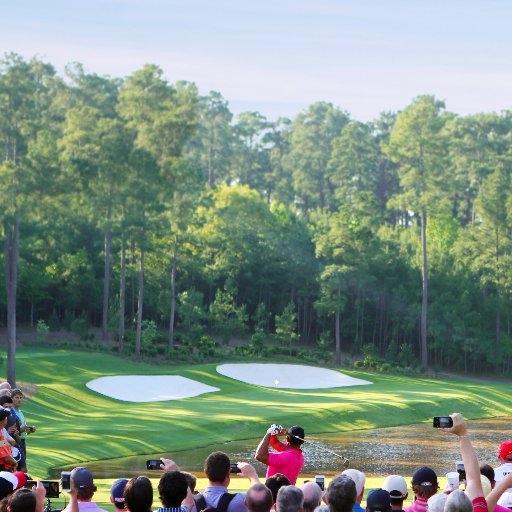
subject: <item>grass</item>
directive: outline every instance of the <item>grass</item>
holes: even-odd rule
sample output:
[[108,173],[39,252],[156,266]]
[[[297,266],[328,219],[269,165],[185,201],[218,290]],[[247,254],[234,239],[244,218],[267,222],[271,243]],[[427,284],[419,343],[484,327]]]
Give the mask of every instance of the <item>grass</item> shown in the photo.
[[[28,421],[38,426],[37,434],[28,439],[30,471],[40,477],[45,477],[51,467],[75,465],[79,462],[188,449],[233,440],[258,438],[270,423],[301,424],[308,433],[333,432],[410,424],[429,420],[435,413],[444,414],[461,410],[468,419],[508,415],[512,405],[512,386],[507,384],[483,384],[461,379],[450,380],[369,374],[358,371],[343,371],[351,376],[372,381],[374,385],[332,389],[300,391],[264,388],[242,383],[217,374],[214,364],[187,366],[155,366],[120,358],[114,355],[30,348],[17,351],[17,381],[38,385],[39,391],[22,406]],[[146,403],[130,403],[113,400],[87,389],[85,383],[102,375],[127,375],[178,374],[220,388],[218,392],[184,400]]]

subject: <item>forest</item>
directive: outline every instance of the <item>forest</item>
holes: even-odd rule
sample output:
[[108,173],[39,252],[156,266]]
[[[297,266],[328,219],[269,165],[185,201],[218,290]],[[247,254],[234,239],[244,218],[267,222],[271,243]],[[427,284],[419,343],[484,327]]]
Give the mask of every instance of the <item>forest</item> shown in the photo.
[[91,327],[100,328],[101,338],[113,340],[116,350],[140,357],[162,347],[170,360],[242,337],[258,353],[271,343],[292,354],[305,346],[341,365],[346,357],[368,355],[405,366],[432,367],[468,372],[508,374],[512,352],[511,323],[512,290],[511,111],[460,116],[448,111],[443,101],[428,95],[413,98],[400,112],[385,112],[367,124],[351,119],[350,113],[328,102],[317,101],[293,118],[270,121],[257,111],[234,116],[220,91],[201,96],[196,85],[186,81],[168,82],[160,66],[148,64],[124,79],[87,73],[80,63],[69,63],[61,77],[50,63],[6,53],[0,64],[0,183],[3,250],[1,270],[6,292],[0,295],[0,324],[7,329],[10,381],[14,381],[17,326],[28,325],[43,333],[67,328],[86,338]]

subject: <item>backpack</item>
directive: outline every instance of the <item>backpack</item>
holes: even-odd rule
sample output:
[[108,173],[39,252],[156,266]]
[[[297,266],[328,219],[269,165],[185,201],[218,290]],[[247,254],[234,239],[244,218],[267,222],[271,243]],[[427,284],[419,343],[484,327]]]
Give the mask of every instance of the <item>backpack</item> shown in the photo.
[[228,506],[232,500],[238,493],[231,494],[227,492],[222,495],[217,504],[217,507],[209,507],[206,502],[204,495],[200,493],[194,496],[195,503],[197,512],[227,512]]

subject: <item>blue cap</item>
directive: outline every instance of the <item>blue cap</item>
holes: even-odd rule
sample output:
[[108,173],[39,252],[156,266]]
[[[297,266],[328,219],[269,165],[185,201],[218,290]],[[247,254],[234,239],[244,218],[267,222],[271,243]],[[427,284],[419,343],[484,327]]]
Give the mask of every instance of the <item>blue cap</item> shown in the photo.
[[119,503],[124,503],[125,500],[123,496],[125,487],[128,482],[128,479],[119,479],[114,481],[111,487],[110,491],[110,495],[113,501]]

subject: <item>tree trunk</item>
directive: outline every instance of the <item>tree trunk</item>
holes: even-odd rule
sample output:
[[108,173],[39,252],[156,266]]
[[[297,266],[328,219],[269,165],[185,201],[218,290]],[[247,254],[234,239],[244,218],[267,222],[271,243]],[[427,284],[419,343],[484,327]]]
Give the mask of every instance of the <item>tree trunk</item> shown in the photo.
[[335,347],[336,345],[335,354],[335,364],[338,366],[342,365],[341,364],[341,349],[340,326],[340,312],[337,308],[335,315]]
[[177,256],[178,240],[176,235],[174,242],[173,259],[171,275],[171,298],[170,319],[169,323],[168,344],[169,348],[172,348],[174,343],[174,328],[175,320],[176,298],[176,268]]
[[427,341],[427,319],[428,297],[428,270],[427,247],[426,227],[427,225],[427,215],[424,209],[421,216],[421,229],[422,251],[422,298],[421,321],[421,364],[425,369],[428,364]]
[[8,356],[7,379],[13,388],[16,386],[16,307],[17,285],[18,254],[19,242],[19,221],[18,214],[16,213],[13,225],[5,224],[4,228],[5,232],[5,277],[7,301],[7,323],[8,345]]
[[[108,320],[109,298],[111,271],[111,262],[110,264],[112,236],[109,225],[105,231],[105,250],[104,273],[103,300],[102,323],[102,340],[108,340]],[[107,224],[111,224],[109,220]]]
[[123,237],[122,241],[121,252],[121,269],[120,282],[119,305],[119,352],[122,353],[124,352],[125,331],[125,312],[126,302],[125,298],[126,294],[126,243]]
[[135,350],[135,357],[140,359],[141,353],[141,346],[142,324],[143,291],[144,285],[144,266],[145,252],[141,247],[140,254],[140,266],[138,280],[138,292],[137,315],[136,337]]

